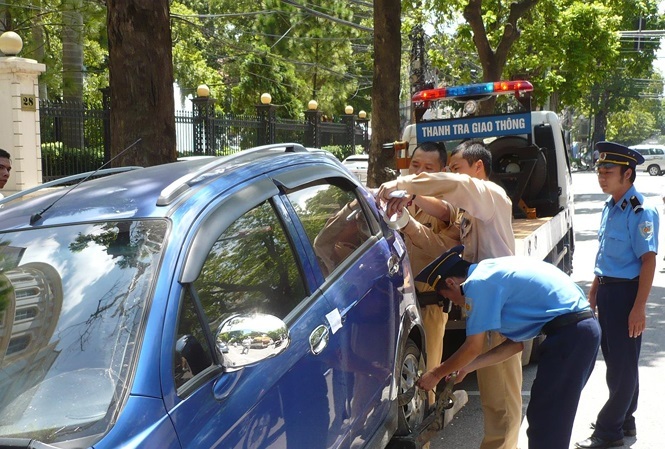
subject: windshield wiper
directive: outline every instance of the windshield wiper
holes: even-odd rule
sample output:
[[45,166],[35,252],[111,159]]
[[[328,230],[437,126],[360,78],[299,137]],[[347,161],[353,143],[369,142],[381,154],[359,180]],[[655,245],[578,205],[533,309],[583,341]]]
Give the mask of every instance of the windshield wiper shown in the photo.
[[33,439],[25,438],[8,438],[0,437],[0,449],[11,449],[15,448],[32,449],[57,449],[55,446],[49,445],[38,441]]

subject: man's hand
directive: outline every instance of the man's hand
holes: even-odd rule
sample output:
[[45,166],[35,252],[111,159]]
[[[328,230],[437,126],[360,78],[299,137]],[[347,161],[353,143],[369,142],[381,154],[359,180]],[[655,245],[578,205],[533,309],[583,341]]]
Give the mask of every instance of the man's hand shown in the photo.
[[397,190],[397,180],[392,180],[394,181],[389,181],[384,183],[379,187],[377,195],[377,199],[380,199],[387,202],[391,199],[390,193]]
[[644,331],[646,327],[646,320],[645,309],[638,307],[633,307],[629,315],[628,320],[628,330],[630,338],[636,338],[640,336]]
[[388,199],[386,207],[386,215],[390,217],[394,214],[396,214],[400,217],[404,208],[406,207],[411,199],[411,195],[406,197],[400,198],[399,197]]
[[432,369],[421,376],[416,383],[418,387],[426,391],[433,390],[437,385],[440,382],[441,378],[436,376]]

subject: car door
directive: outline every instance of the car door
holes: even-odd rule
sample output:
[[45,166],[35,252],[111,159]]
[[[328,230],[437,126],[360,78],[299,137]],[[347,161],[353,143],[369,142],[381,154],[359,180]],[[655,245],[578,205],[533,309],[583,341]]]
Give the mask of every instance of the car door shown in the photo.
[[374,435],[387,418],[389,411],[390,389],[399,329],[399,298],[402,281],[399,260],[390,249],[365,199],[347,179],[340,177],[326,179],[303,186],[292,184],[285,188],[287,197],[306,235],[314,262],[320,269],[322,280],[321,289],[333,307],[331,320],[339,323],[333,328],[327,354],[334,358],[331,381],[334,389],[342,391],[342,395],[335,394],[335,399],[344,401],[334,403],[334,420],[343,425],[350,425],[351,447],[360,447]]
[[[329,448],[338,447],[348,429],[332,426],[331,406],[335,401],[328,375],[331,371],[331,359],[319,355],[330,327],[326,316],[332,308],[322,293],[311,285],[312,267],[273,182],[264,178],[239,187],[234,193],[212,205],[197,223],[186,252],[185,265],[178,284],[181,288],[174,325],[165,324],[164,339],[173,341],[173,349],[166,354],[173,360],[162,378],[165,390],[174,389],[174,394],[165,394],[165,401],[182,446],[196,448]],[[232,314],[249,314],[254,312],[266,313],[283,320],[288,328],[289,340],[277,342],[268,335],[256,345],[249,342],[247,353],[240,337],[227,342],[228,354],[218,351],[215,342],[217,325]],[[263,358],[261,350],[277,353],[273,357]]]

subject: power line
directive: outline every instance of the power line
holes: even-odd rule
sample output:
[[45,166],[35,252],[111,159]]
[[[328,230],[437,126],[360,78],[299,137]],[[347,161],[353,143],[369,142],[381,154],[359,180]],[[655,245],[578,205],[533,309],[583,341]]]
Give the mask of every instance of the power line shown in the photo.
[[302,10],[310,14],[311,15],[345,25],[365,31],[373,33],[373,29],[345,20],[322,13],[307,7],[299,4],[294,1],[290,0],[281,0],[282,2]]

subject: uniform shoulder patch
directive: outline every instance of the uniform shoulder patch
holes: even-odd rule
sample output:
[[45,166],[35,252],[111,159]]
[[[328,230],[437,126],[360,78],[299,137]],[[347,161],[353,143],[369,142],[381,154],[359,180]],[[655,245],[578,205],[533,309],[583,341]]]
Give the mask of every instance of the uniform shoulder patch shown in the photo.
[[631,196],[630,199],[630,203],[632,208],[635,213],[641,212],[643,210],[643,206],[639,200],[636,196]]
[[642,237],[646,240],[648,240],[652,238],[653,234],[653,222],[647,221],[640,223],[638,228]]

